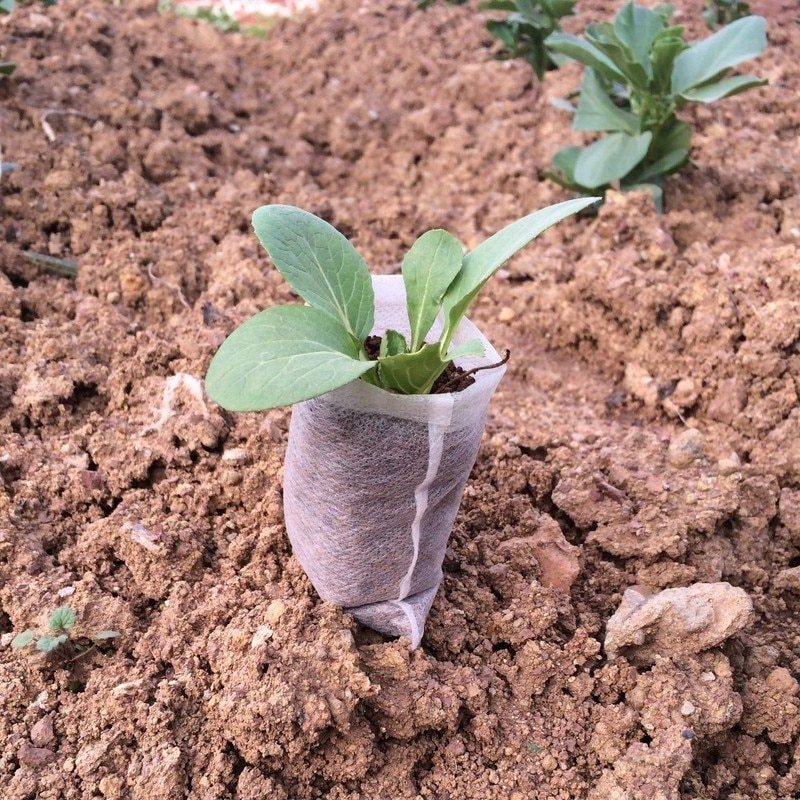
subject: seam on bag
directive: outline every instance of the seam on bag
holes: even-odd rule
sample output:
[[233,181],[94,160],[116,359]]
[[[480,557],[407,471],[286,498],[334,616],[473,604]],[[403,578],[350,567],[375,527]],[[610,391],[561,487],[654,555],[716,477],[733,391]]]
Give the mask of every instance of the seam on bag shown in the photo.
[[395,603],[404,613],[408,620],[410,628],[410,637],[412,649],[414,649],[420,644],[422,636],[416,616],[412,607],[407,603],[402,600],[395,601]]
[[409,595],[414,571],[418,561],[422,521],[429,504],[429,489],[436,478],[440,466],[443,451],[445,427],[434,424],[428,424],[428,463],[425,478],[415,489],[415,517],[411,525],[412,553],[412,558],[405,576],[400,584],[398,600],[402,600]]

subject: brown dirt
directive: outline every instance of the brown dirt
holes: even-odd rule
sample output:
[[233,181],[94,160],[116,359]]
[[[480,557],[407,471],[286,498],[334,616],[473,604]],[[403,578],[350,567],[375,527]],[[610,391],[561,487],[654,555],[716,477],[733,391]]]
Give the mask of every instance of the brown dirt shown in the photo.
[[[800,563],[800,275],[798,271],[800,31],[793,2],[769,2],[771,50],[757,65],[773,86],[686,114],[695,126],[694,167],[667,182],[668,214],[658,217],[646,196],[611,196],[596,218],[565,222],[509,265],[475,306],[474,316],[497,345],[515,352],[457,522],[422,649],[384,640],[318,599],[289,551],[281,518],[281,469],[289,412],[231,417],[202,401],[197,380],[230,327],[262,306],[292,298],[248,231],[249,212],[263,202],[291,202],[323,215],[352,237],[376,271],[396,271],[405,248],[427,227],[448,227],[470,246],[511,219],[564,195],[536,176],[559,145],[576,137],[548,99],[576,85],[576,69],[552,75],[540,91],[525,64],[487,61],[487,37],[463,7],[415,13],[410,2],[328,0],[315,18],[286,24],[265,42],[223,37],[208,26],[157,16],[151,4],[64,0],[46,13],[32,5],[2,23],[3,41],[19,72],[0,86],[0,141],[5,159],[21,165],[2,180],[0,424],[0,795],[5,798],[211,799],[621,798],[788,799],[800,791],[800,595],[789,571]],[[720,647],[693,654],[660,653],[651,666],[606,658],[604,626],[631,585],[660,589],[722,580],[743,588],[754,603],[755,623]],[[66,601],[80,613],[80,634],[113,627],[124,635],[66,670],[58,661],[6,648],[13,631],[42,625],[49,610]],[[48,274],[19,257],[23,248],[78,260],[77,282]],[[51,115],[52,144],[40,125],[47,109],[73,109],[85,116]],[[607,15],[611,0],[584,0],[584,15]]]

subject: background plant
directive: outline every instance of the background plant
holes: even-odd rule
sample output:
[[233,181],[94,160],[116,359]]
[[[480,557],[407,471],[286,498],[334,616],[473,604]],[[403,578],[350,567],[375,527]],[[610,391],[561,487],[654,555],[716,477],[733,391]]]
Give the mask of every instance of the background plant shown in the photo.
[[[480,10],[509,12],[507,17],[486,21],[486,29],[503,45],[499,57],[503,60],[521,58],[529,63],[540,80],[548,70],[556,69],[565,59],[548,48],[545,43],[547,36],[560,29],[560,19],[574,14],[575,0],[487,0],[478,4]],[[419,0],[417,8],[427,8],[436,0]],[[452,5],[463,5],[467,0],[446,0]]]
[[70,633],[77,621],[77,614],[68,606],[63,606],[53,610],[48,619],[48,630],[46,634],[37,635],[32,629],[26,630],[15,636],[11,643],[12,649],[21,649],[31,645],[41,652],[49,653],[59,649],[64,649],[73,654],[81,655],[96,647],[99,643],[120,636],[118,632],[111,630],[100,631],[89,637],[73,638]]
[[657,6],[652,10],[629,3],[620,10],[613,22],[589,25],[583,38],[557,32],[547,39],[548,47],[585,65],[579,100],[572,124],[575,130],[599,132],[606,134],[587,147],[565,147],[556,154],[549,176],[565,187],[588,195],[618,180],[623,190],[648,185],[660,203],[662,177],[681,168],[688,159],[692,129],[676,115],[689,102],[709,103],[767,83],[752,75],[728,75],[733,67],[762,53],[766,45],[765,20],[752,15],[732,23],[708,38],[690,45],[683,38],[683,27],[670,25],[671,6]]
[[[255,232],[281,274],[307,305],[286,305],[269,308],[246,321],[229,336],[213,358],[205,380],[210,398],[231,411],[249,411],[288,405],[324,394],[359,378],[379,387],[403,394],[426,394],[453,359],[484,354],[481,344],[476,339],[452,346],[453,337],[474,298],[501,264],[550,226],[596,202],[597,198],[579,198],[545,208],[512,223],[464,256],[459,240],[444,230],[429,230],[415,242],[403,260],[402,273],[406,291],[410,335],[389,329],[383,335],[377,360],[370,357],[365,346],[374,324],[374,296],[371,279],[363,258],[340,232],[313,214],[291,206],[270,205],[259,208],[252,217]],[[425,341],[439,313],[444,325],[438,342]]]
[[[13,62],[4,61],[0,60],[0,77],[12,75],[17,65]],[[0,15],[9,14],[15,9],[16,5],[15,0],[0,0]]]
[[741,0],[706,0],[706,7],[702,15],[709,29],[713,30],[720,25],[728,24],[751,14],[750,7],[748,3]]

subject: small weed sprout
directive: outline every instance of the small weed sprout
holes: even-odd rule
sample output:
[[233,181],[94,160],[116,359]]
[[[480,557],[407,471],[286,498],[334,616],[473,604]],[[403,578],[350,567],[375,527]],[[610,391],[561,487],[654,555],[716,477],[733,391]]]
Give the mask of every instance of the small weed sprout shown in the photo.
[[117,631],[109,630],[100,631],[89,637],[72,637],[70,633],[77,621],[77,616],[73,609],[68,606],[63,606],[53,610],[48,619],[47,633],[38,635],[32,630],[28,629],[15,636],[11,643],[11,649],[22,649],[31,645],[43,653],[49,653],[62,649],[77,657],[81,656],[96,648],[99,643],[115,638],[120,635]]
[[742,0],[706,0],[706,8],[702,14],[707,26],[710,30],[714,30],[717,26],[728,24],[751,14],[750,5]]
[[612,22],[589,25],[584,38],[562,33],[551,34],[546,43],[550,48],[585,65],[578,106],[574,109],[573,129],[605,134],[587,147],[567,146],[556,154],[549,177],[561,185],[583,194],[595,193],[618,181],[622,190],[648,187],[661,207],[664,177],[681,168],[689,159],[691,128],[676,116],[689,102],[710,103],[767,83],[752,75],[729,75],[732,68],[761,54],[766,46],[765,19],[751,15],[728,25],[702,41],[690,44],[683,39],[683,27],[670,25],[672,6],[643,7],[627,2]]
[[[484,355],[483,345],[476,339],[453,345],[453,337],[474,298],[500,266],[545,229],[595,203],[599,198],[579,198],[553,205],[515,221],[465,255],[458,240],[445,230],[430,230],[417,239],[403,260],[402,273],[406,294],[409,334],[387,329],[382,337],[378,353],[371,352],[367,342],[373,329],[375,305],[372,281],[364,260],[349,241],[331,225],[307,211],[287,205],[268,205],[257,209],[253,216],[254,231],[284,278],[307,305],[279,305],[261,312],[240,325],[223,343],[211,362],[206,377],[206,391],[215,402],[230,411],[252,411],[289,405],[317,397],[358,379],[398,394],[428,394],[449,364],[459,357]],[[444,325],[438,341],[428,342],[428,336],[438,317]]]

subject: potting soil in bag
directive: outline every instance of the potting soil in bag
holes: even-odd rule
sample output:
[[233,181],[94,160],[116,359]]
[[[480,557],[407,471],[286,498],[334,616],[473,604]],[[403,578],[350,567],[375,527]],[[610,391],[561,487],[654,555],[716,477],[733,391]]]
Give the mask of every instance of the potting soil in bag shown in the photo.
[[[390,393],[360,380],[293,408],[284,476],[284,506],[286,527],[294,551],[321,598],[342,606],[361,622],[383,633],[408,636],[415,648],[422,638],[425,622],[440,583],[445,550],[467,479],[477,456],[488,404],[506,369],[501,367],[475,373],[475,383],[462,391],[450,394],[404,396]],[[376,299],[374,334],[382,335],[390,328],[409,334],[403,279],[399,276],[373,277]],[[454,345],[473,338],[482,341],[485,356],[460,359],[456,363],[466,369],[496,363],[501,358],[472,322],[464,320],[454,338]],[[438,321],[427,340],[437,340],[442,326]]]

